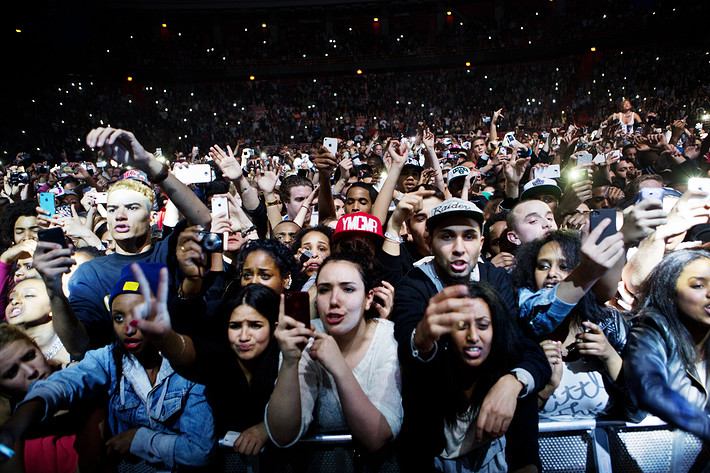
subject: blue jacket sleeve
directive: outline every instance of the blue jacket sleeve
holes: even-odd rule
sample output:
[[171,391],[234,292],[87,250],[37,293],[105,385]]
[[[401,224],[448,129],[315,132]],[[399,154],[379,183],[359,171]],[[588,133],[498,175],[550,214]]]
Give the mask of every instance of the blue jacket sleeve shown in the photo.
[[521,288],[518,294],[518,299],[520,310],[520,317],[525,330],[537,338],[545,336],[555,330],[575,306],[575,304],[569,304],[562,301],[556,297],[556,291],[557,287],[550,289],[545,289],[535,292],[527,288]]
[[214,422],[212,411],[204,396],[204,387],[200,385],[194,385],[186,395],[186,403],[177,425],[178,434],[157,432],[142,426],[137,431],[130,446],[130,452],[139,457],[152,462],[161,462],[171,468],[176,465],[191,466],[204,466],[209,462],[215,446]]
[[46,408],[43,420],[60,410],[67,409],[77,401],[92,399],[102,392],[106,392],[111,383],[113,367],[113,362],[111,358],[111,345],[97,350],[89,351],[83,360],[76,364],[54,373],[48,379],[37,381],[31,385],[29,392],[23,402],[27,402],[32,399],[39,398],[44,400]]

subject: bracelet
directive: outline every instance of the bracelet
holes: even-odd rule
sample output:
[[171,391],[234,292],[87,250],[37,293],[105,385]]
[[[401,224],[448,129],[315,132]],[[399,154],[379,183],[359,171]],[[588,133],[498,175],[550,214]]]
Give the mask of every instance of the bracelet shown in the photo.
[[182,347],[180,353],[174,358],[178,358],[180,357],[184,354],[186,347],[186,343],[184,338],[182,334],[176,333],[180,338],[182,343]]
[[265,205],[268,207],[273,206],[278,204],[278,200],[272,200],[274,201],[266,202],[265,201]]
[[403,242],[402,238],[387,231],[384,234],[385,239],[392,241],[394,243],[402,244]]
[[149,177],[149,181],[154,184],[159,184],[163,182],[168,177],[169,173],[169,167],[167,163],[163,163],[161,171],[156,175],[151,177]]
[[243,238],[247,236],[250,233],[257,230],[257,226],[256,225],[252,225],[251,227],[241,232],[241,234]]

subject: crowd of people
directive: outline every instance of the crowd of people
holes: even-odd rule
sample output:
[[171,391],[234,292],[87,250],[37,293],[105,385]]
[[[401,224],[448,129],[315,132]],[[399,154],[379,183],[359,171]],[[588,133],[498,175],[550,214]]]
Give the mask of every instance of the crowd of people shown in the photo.
[[[212,143],[233,143],[239,139],[270,152],[281,145],[308,145],[329,135],[362,142],[378,131],[384,136],[414,136],[416,121],[425,120],[439,136],[456,136],[487,129],[492,111],[502,107],[506,110],[501,123],[506,129],[521,124],[530,132],[548,132],[554,127],[597,124],[617,109],[618,97],[629,97],[644,120],[648,111],[657,113],[661,121],[688,116],[697,122],[710,110],[710,96],[703,78],[708,69],[707,51],[669,49],[656,51],[619,51],[600,53],[592,73],[587,77],[577,58],[518,65],[504,65],[432,72],[373,74],[341,78],[294,79],[277,81],[255,81],[194,85],[125,82],[122,86],[95,82],[91,79],[65,81],[54,87],[22,95],[15,113],[4,118],[0,149],[5,162],[20,152],[58,162],[65,153],[69,160],[83,161],[76,154],[91,156],[80,134],[94,125],[141,128],[144,144],[152,150],[160,147],[167,156],[179,152],[189,154],[195,145],[203,155]],[[685,64],[698,64],[679,75],[666,72],[685,68]]]
[[[593,93],[577,98],[593,106],[595,119],[584,124],[559,117],[548,126],[532,126],[527,114],[546,104],[520,104],[525,99],[508,90],[502,99],[519,105],[486,107],[492,97],[455,109],[460,121],[448,121],[442,114],[402,106],[403,115],[375,126],[356,126],[357,88],[337,102],[347,124],[324,128],[305,147],[261,142],[263,122],[243,114],[244,127],[234,131],[200,107],[204,121],[170,128],[200,127],[210,146],[172,154],[148,151],[141,141],[151,130],[96,127],[78,137],[87,151],[80,162],[20,154],[3,169],[0,270],[0,329],[1,471],[45,471],[50,462],[59,471],[93,471],[138,459],[168,470],[214,466],[224,454],[217,442],[245,456],[262,454],[264,470],[280,471],[301,438],[323,433],[349,433],[365,462],[396,458],[402,471],[541,471],[537,423],[599,418],[638,421],[649,415],[710,441],[707,390],[710,285],[710,137],[697,109],[709,91],[688,78],[653,85],[660,92],[633,102],[598,91],[627,71],[611,61]],[[183,89],[165,95],[167,101],[192,102]],[[394,85],[367,79],[370,93]],[[629,71],[624,88],[643,79]],[[253,89],[269,98],[268,84]],[[438,90],[460,85],[439,81]],[[392,97],[407,100],[406,87]]]

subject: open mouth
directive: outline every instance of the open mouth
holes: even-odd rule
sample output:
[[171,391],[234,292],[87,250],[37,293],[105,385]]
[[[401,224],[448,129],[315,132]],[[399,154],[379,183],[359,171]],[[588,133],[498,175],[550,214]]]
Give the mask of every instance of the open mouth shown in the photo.
[[465,348],[464,352],[466,356],[470,359],[479,359],[482,354],[482,350],[480,347],[476,346],[470,346]]
[[114,230],[119,233],[125,233],[129,231],[130,229],[131,228],[127,225],[116,225],[115,227],[114,225]]
[[556,281],[552,282],[546,282],[543,286],[544,289],[551,289],[555,287],[555,286],[560,283]]
[[18,306],[11,309],[7,316],[9,318],[13,318],[17,317],[21,315],[23,311],[22,307]]
[[341,322],[345,317],[344,315],[332,314],[328,314],[326,317],[327,322],[331,325],[337,324]]
[[453,271],[457,272],[461,272],[465,271],[468,265],[467,264],[464,260],[456,260],[451,263],[451,267]]
[[142,342],[142,340],[131,339],[127,339],[123,342],[125,347],[129,350],[135,350],[141,346]]

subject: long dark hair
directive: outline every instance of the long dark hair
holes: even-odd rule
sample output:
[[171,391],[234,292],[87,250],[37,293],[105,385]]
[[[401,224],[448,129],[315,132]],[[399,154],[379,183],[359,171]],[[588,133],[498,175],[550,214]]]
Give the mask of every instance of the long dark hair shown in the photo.
[[497,381],[515,367],[521,357],[520,349],[522,341],[520,330],[510,309],[496,291],[486,283],[470,282],[468,289],[468,299],[481,299],[490,309],[493,334],[489,355],[479,368],[470,368],[478,371],[472,397],[467,401],[461,384],[459,368],[462,362],[455,353],[451,346],[452,342],[450,336],[446,335],[441,339],[445,358],[441,366],[445,371],[443,379],[446,381],[443,387],[445,394],[442,398],[454,400],[444,407],[445,420],[450,424],[455,424],[458,415],[462,415],[470,408],[480,406],[488,392]]
[[[271,335],[273,335],[278,318],[280,298],[278,294],[269,287],[258,284],[250,284],[242,288],[234,285],[228,289],[216,310],[216,318],[219,322],[219,327],[221,331],[220,338],[224,344],[229,345],[227,329],[231,315],[236,308],[242,305],[248,305],[268,320]],[[261,399],[268,400],[273,389],[277,374],[279,350],[276,340],[272,337],[266,349],[259,357],[253,370],[250,385],[253,392]]]
[[[540,251],[545,244],[554,242],[559,245],[567,261],[570,268],[575,268],[579,263],[579,259],[581,244],[579,233],[575,231],[565,230],[558,230],[550,233],[545,237],[523,245],[516,251],[516,266],[512,273],[513,284],[517,292],[524,287],[534,292],[538,290],[535,281],[535,272]],[[588,291],[570,313],[570,323],[580,328],[583,321],[590,321],[598,325],[608,319],[609,315],[602,305],[598,303],[592,291]]]
[[[677,303],[677,282],[680,275],[687,265],[699,259],[710,259],[710,252],[703,250],[676,250],[665,256],[649,275],[641,287],[639,298],[638,310],[641,322],[650,313],[657,314],[665,319],[670,331],[670,337],[676,341],[681,359],[686,369],[694,365],[698,355],[696,345],[692,336],[681,320],[681,314],[678,310]],[[710,353],[710,345],[706,342],[705,349],[706,353]]]

